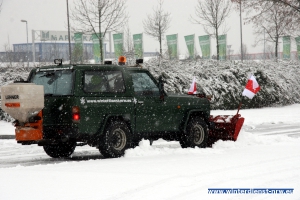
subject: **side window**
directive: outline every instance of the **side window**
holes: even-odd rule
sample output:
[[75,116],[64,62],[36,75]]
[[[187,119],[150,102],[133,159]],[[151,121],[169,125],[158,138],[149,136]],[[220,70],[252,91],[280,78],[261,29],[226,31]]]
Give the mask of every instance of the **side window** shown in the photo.
[[159,90],[157,86],[147,73],[143,72],[136,72],[138,73],[133,73],[131,74],[132,76],[134,91],[136,95],[145,96],[159,96]]
[[41,71],[37,72],[32,76],[30,81],[38,85],[43,85],[44,87],[44,93],[46,94],[59,95],[70,95],[72,94],[73,86],[73,75],[74,73],[70,70],[58,70],[56,71]]
[[98,93],[121,93],[125,92],[125,88],[123,76],[122,77],[122,72],[118,71],[85,71],[84,74],[84,90],[85,92]]

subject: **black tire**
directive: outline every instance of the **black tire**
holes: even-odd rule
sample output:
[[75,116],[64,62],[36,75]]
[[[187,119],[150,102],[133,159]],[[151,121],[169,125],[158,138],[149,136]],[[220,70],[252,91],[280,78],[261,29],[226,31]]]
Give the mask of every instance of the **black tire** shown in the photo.
[[189,122],[187,126],[187,129],[185,134],[183,134],[180,140],[180,144],[182,148],[186,148],[189,147],[193,148],[195,147],[204,148],[207,146],[208,134],[207,129],[207,125],[202,118],[198,117],[193,117]]
[[112,121],[107,127],[104,132],[104,133],[101,138],[99,148],[100,152],[104,157],[109,158],[115,158],[120,157],[124,155],[126,149],[130,148],[132,139],[130,131],[126,123],[122,121]]
[[44,145],[43,147],[46,154],[53,158],[57,158],[68,157],[73,153],[76,147],[76,142],[67,141],[69,142],[65,142],[53,145]]

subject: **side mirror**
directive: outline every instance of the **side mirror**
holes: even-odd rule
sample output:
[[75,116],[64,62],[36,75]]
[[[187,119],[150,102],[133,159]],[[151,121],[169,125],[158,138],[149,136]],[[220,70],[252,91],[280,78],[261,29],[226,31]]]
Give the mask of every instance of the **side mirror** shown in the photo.
[[164,82],[162,78],[162,76],[159,76],[158,80],[159,82],[159,88],[160,98],[163,102],[165,94],[164,89]]

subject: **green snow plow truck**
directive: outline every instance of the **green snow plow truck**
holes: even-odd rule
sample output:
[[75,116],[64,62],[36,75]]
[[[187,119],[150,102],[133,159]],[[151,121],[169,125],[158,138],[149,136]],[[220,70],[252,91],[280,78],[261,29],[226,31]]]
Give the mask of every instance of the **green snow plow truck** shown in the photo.
[[53,158],[70,156],[74,151],[76,146],[87,145],[98,148],[104,157],[113,158],[123,156],[126,149],[136,147],[141,139],[156,140],[160,138],[178,141],[183,148],[205,147],[213,141],[220,139],[227,140],[236,140],[244,120],[239,114],[232,116],[210,116],[210,101],[203,95],[169,95],[164,90],[164,82],[160,77],[157,81],[150,72],[141,66],[142,60],[137,60],[136,66],[127,66],[122,63],[114,66],[110,61],[103,64],[73,64],[63,65],[61,61],[57,59],[55,65],[36,68],[31,71],[27,81],[11,84],[1,87],[2,109],[16,119],[15,126],[15,133],[17,142],[24,145],[38,144],[43,147],[46,153]]

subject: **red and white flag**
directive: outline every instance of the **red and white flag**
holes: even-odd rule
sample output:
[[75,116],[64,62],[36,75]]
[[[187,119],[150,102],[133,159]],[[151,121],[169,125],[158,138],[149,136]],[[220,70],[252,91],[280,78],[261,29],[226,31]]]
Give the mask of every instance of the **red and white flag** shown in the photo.
[[248,98],[252,99],[256,93],[260,90],[260,87],[258,83],[253,75],[251,75],[242,94],[243,96],[247,96]]
[[188,92],[188,94],[196,94],[197,92],[196,79],[194,76],[193,81]]

